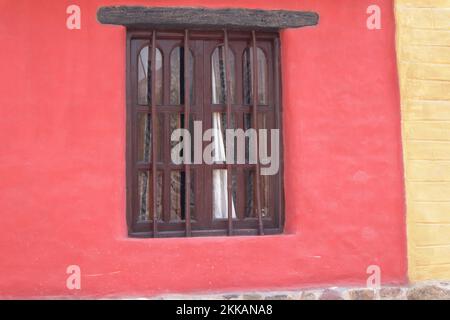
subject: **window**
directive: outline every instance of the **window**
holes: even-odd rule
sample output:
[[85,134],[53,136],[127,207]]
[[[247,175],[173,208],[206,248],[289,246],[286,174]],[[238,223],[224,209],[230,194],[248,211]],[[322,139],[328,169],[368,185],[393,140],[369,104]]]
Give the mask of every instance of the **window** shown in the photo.
[[[273,234],[282,232],[284,214],[283,205],[282,160],[275,174],[264,175],[260,172],[270,164],[250,161],[263,148],[270,155],[277,143],[281,149],[281,134],[278,141],[269,139],[267,145],[263,145],[259,131],[269,132],[281,128],[279,49],[279,36],[277,32],[195,31],[166,31],[128,30],[127,39],[127,219],[130,237],[177,237],[192,236]],[[256,140],[252,142],[252,136],[245,135],[242,146],[235,138],[232,164],[228,160],[228,135],[226,129],[240,129],[243,133],[256,132]],[[188,129],[192,148],[173,152],[179,142],[170,138],[176,129]],[[202,155],[211,150],[211,161],[195,159],[198,146]],[[213,129],[217,134],[208,140],[205,135],[206,129]],[[239,149],[243,151],[243,161],[238,161]],[[191,162],[186,161],[191,153]]]

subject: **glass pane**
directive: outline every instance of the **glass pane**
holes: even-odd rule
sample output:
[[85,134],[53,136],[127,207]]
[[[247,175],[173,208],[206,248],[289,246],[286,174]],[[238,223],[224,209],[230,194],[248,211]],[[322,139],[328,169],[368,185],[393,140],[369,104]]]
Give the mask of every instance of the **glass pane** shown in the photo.
[[245,217],[253,217],[254,215],[253,201],[254,197],[254,171],[246,171],[245,174]]
[[[175,130],[180,128],[184,128],[185,125],[184,114],[172,113],[170,116],[170,137]],[[175,163],[175,159],[178,164],[182,162],[184,156],[183,151],[184,153],[184,147],[180,150],[178,149],[172,154],[173,148],[183,141],[183,136],[178,139],[180,140],[170,141],[172,163]],[[190,116],[189,130],[191,137],[191,164],[194,160],[194,143],[195,141],[194,122],[195,117],[192,113]]]
[[231,171],[232,181],[232,192],[233,206],[236,206],[237,202],[237,171],[236,169],[232,169]]
[[[212,190],[213,196],[213,215],[214,219],[228,219],[228,204],[227,181],[227,169],[214,169],[212,173],[213,175],[213,186]],[[236,178],[232,176],[232,216],[234,220],[236,217],[235,205],[236,203]],[[232,174],[235,175],[235,173]]]
[[[212,94],[212,104],[226,104],[226,88],[225,61],[224,55],[225,51],[223,45],[216,48],[212,55],[211,64]],[[228,62],[230,66],[231,95],[231,99],[232,103],[235,103],[235,58],[233,53],[230,48],[228,51]]]
[[262,49],[258,48],[257,49],[257,56],[258,78],[258,103],[264,105],[268,104],[267,83],[268,76],[267,67],[267,62],[265,54]]
[[151,156],[151,135],[152,137],[151,130],[152,124],[151,119],[151,115],[146,113],[139,113],[138,116],[138,162],[150,162]]
[[[172,113],[170,115],[170,135],[172,135],[173,131],[180,128],[184,128],[184,114]],[[180,143],[177,141],[171,141],[171,145],[172,149],[176,144]],[[181,140],[179,141],[182,141],[182,137]]]
[[156,51],[156,95],[157,101],[155,102],[159,105],[162,105],[163,97],[163,60],[161,51],[158,48]]
[[[151,48],[148,46],[144,46],[140,51],[138,58],[138,104],[143,105],[149,105],[151,102],[151,63],[149,60],[149,54],[151,57]],[[156,92],[157,104],[162,104],[163,89],[162,86],[163,73],[162,62],[162,55],[160,50],[156,48]]]
[[[185,220],[185,208],[186,186],[186,176],[184,171],[172,171],[171,174],[170,201],[171,208],[170,209],[170,221],[175,222]],[[190,206],[190,210],[191,220],[195,220],[195,176],[191,170]]]
[[[151,114],[145,113],[138,113],[137,119],[138,123],[137,128],[137,134],[138,158],[138,162],[143,162],[147,163],[151,162],[152,138],[151,129],[152,131],[152,125]],[[158,161],[162,161],[162,146],[161,141],[163,124],[163,120],[162,115],[158,115],[158,126],[156,129],[157,136],[156,137],[156,143],[157,157]]]
[[149,86],[150,86],[148,74],[149,74],[149,65],[148,61],[149,47],[145,46],[140,52],[138,58],[138,103],[142,105],[147,105],[149,100],[148,98]]
[[[153,202],[152,179],[152,173],[147,171],[140,171],[138,175],[138,189],[139,209],[138,222],[151,222],[153,217],[152,208],[153,210]],[[161,220],[162,212],[162,172],[158,171],[157,176],[157,204],[157,216],[158,220]]]
[[[243,72],[244,92],[244,104],[249,105],[253,103],[253,73],[252,69],[253,59],[252,48],[247,48],[244,52],[243,62],[244,66]],[[258,77],[258,103],[264,105],[268,104],[267,85],[267,62],[265,54],[261,48],[257,48],[257,55]]]
[[261,189],[260,187],[261,195],[261,209],[262,217],[267,217],[271,216],[271,214],[269,210],[270,188],[270,176],[265,175],[261,175],[260,178]]
[[[176,114],[172,113],[171,115],[170,113],[170,124],[169,122],[170,130],[170,135],[172,135],[173,131],[177,129],[184,128],[184,114]],[[183,155],[184,149],[183,149],[175,154],[171,154],[171,159],[173,163],[177,163],[179,164],[183,160],[184,154]],[[182,136],[179,141],[172,141],[172,139],[170,143],[171,145],[171,150],[178,144],[184,141]],[[176,158],[176,162],[174,161]]]
[[[214,112],[212,114],[212,129],[218,129],[219,135],[218,139],[213,139],[214,147],[214,152],[213,159],[215,163],[222,163],[226,161],[226,137],[227,121],[227,117],[226,113]],[[233,112],[231,115],[231,128],[235,128],[235,117]],[[236,148],[236,142],[235,145]]]
[[248,48],[244,50],[243,63],[243,82],[244,104],[248,105],[252,104],[252,96],[253,92],[252,87],[253,83],[252,74],[251,63],[252,59],[251,58],[250,49]]
[[[244,113],[243,115],[244,131],[245,131],[253,127],[253,118],[251,113]],[[268,128],[267,123],[267,118],[265,113],[259,112],[258,113],[258,129],[266,129]],[[246,136],[245,139],[245,159],[246,163],[249,163],[250,159],[249,158],[250,152],[256,152],[256,149],[250,150],[250,137]],[[270,132],[268,132],[267,134],[267,138],[268,148],[270,144]],[[261,140],[260,143],[262,143]]]
[[[245,189],[246,187],[245,195],[245,218],[256,218],[256,189],[254,188],[255,184],[255,171],[251,170],[246,170],[245,175]],[[269,206],[270,188],[269,183],[270,181],[269,176],[264,176],[260,175],[260,193],[261,209],[262,217],[270,217]]]
[[[257,150],[250,150],[250,138],[251,137],[247,136],[245,138],[245,159],[246,163],[250,163],[250,152],[254,152],[253,153]],[[244,113],[244,131],[248,130],[248,129],[252,128],[252,114],[250,113]]]
[[190,202],[190,210],[191,220],[196,220],[196,215],[195,198],[196,192],[195,194],[196,186],[196,180],[195,171],[191,170],[191,175]]
[[179,221],[183,219],[185,208],[185,201],[184,197],[185,193],[185,174],[178,171],[172,171],[170,179],[170,221]]
[[[170,105],[177,105],[184,104],[184,85],[184,73],[185,69],[184,62],[184,47],[178,47],[172,50],[170,61],[171,68],[170,79]],[[194,102],[193,86],[194,82],[193,80],[194,66],[193,68],[194,61],[193,56],[191,51],[189,49],[189,68],[188,72],[190,80],[190,103],[193,104]]]

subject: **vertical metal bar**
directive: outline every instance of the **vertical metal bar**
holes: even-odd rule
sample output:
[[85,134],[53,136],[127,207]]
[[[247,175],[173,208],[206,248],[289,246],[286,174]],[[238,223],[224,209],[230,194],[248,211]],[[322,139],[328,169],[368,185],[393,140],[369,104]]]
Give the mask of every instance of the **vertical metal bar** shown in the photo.
[[[190,118],[190,85],[189,62],[189,56],[190,51],[189,46],[189,32],[186,28],[184,39],[184,105],[185,103],[184,128],[185,130],[189,130]],[[191,188],[191,184],[190,165],[185,160],[185,208],[186,236],[189,237],[191,236],[191,223],[190,208]],[[190,153],[190,148],[187,148],[185,144],[184,153],[184,159],[188,158],[192,155],[185,153],[188,149]],[[188,142],[184,137],[184,143]]]
[[257,111],[258,105],[258,70],[257,53],[256,36],[256,32],[252,30],[252,58],[253,62],[251,66],[252,68],[253,82],[253,105],[252,112],[253,116],[254,128],[256,132],[256,144],[255,148],[256,156],[256,170],[255,174],[256,184],[256,195],[257,213],[259,230],[259,234],[262,235],[264,234],[263,222],[262,220],[260,192],[260,175],[259,152],[259,142],[258,119]]
[[[172,211],[171,202],[171,169],[169,165],[165,165],[162,171],[163,176],[162,177],[163,185],[161,186],[162,192],[161,198],[162,204],[162,221],[169,223],[171,219],[171,209]],[[171,113],[162,113],[158,115],[157,123],[160,127],[158,129],[159,134],[163,137],[170,137],[170,123]],[[167,138],[165,141],[158,141],[158,151],[162,152],[162,158],[165,164],[169,164],[171,160],[171,150],[170,143]],[[161,159],[158,155],[157,160]],[[160,119],[162,119],[162,123],[161,124]]]
[[[274,72],[275,86],[275,101],[274,101],[276,120],[276,128],[280,129],[280,143],[282,144],[283,139],[282,120],[283,117],[281,99],[281,84],[280,47],[280,42],[278,37],[274,41],[275,50],[274,53],[274,64],[275,68]],[[277,182],[278,187],[277,188],[278,191],[276,195],[274,195],[276,200],[278,214],[273,215],[276,219],[277,224],[280,228],[284,223],[284,200],[283,196],[284,194],[283,179],[284,173],[283,175],[284,162],[283,149],[281,146],[280,151],[280,169],[278,173]]]
[[[228,42],[228,34],[226,29],[224,29],[224,51],[225,69],[226,91],[226,103],[227,129],[231,128],[231,102],[232,98],[231,93],[231,73],[228,58],[229,43]],[[227,175],[227,203],[228,225],[228,235],[232,236],[233,232],[232,201],[232,175],[231,164],[227,161],[226,165]]]
[[157,159],[156,154],[156,131],[157,123],[156,100],[156,30],[153,30],[152,35],[152,40],[151,67],[151,105],[152,127],[152,177],[153,207],[153,237],[157,237],[157,185],[156,181],[157,177],[156,164]]

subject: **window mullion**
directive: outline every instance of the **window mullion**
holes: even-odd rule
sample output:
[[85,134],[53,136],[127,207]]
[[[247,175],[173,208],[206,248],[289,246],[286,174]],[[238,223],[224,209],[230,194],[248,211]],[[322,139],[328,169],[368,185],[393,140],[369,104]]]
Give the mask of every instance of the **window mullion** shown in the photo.
[[[227,129],[231,128],[231,112],[232,114],[231,105],[232,98],[231,95],[231,75],[230,65],[228,59],[229,48],[228,37],[228,33],[226,29],[224,31],[224,46],[225,74],[226,92],[225,96],[226,104]],[[228,234],[231,236],[233,233],[233,229],[232,210],[233,206],[232,201],[232,173],[231,166],[228,161],[226,161],[227,179],[227,206],[228,228]]]
[[158,228],[157,207],[157,187],[156,178],[157,180],[156,163],[157,159],[156,152],[156,132],[157,124],[156,101],[156,30],[153,30],[152,35],[152,43],[151,66],[151,98],[152,130],[152,193],[153,199],[152,203],[153,221],[153,237],[157,237]]
[[[274,95],[275,119],[275,128],[282,129],[281,102],[281,98],[280,75],[280,44],[278,38],[274,40],[274,48],[275,46],[274,55],[274,80],[275,86]],[[275,197],[277,206],[277,214],[273,214],[273,219],[276,219],[278,225],[281,225],[283,222],[283,217],[282,213],[284,212],[282,196],[284,195],[282,176],[283,178],[283,166],[280,166],[280,171],[277,176],[278,192],[277,194],[272,195],[272,202]],[[280,159],[283,159],[283,148],[280,148]],[[279,138],[283,142],[283,132],[281,129]]]
[[258,221],[259,232],[260,236],[264,234],[263,222],[262,220],[260,192],[260,176],[259,153],[259,143],[258,120],[258,110],[257,112],[258,104],[258,75],[257,52],[256,37],[256,33],[253,29],[252,34],[252,49],[253,63],[251,64],[253,79],[253,106],[252,110],[253,116],[253,125],[256,132],[256,136],[255,157],[256,161],[255,170],[256,168],[255,177],[256,181],[255,185],[256,193],[256,205]]
[[[184,114],[184,129],[189,131],[190,117],[190,85],[189,62],[189,32],[186,28],[184,38],[184,101],[185,107]],[[185,222],[186,236],[189,237],[191,236],[191,216],[190,209],[191,187],[191,178],[190,165],[187,160],[185,163]],[[185,145],[184,150],[184,160],[192,156],[186,152],[190,152],[190,145],[189,148],[186,144],[191,142],[184,138],[183,142]]]

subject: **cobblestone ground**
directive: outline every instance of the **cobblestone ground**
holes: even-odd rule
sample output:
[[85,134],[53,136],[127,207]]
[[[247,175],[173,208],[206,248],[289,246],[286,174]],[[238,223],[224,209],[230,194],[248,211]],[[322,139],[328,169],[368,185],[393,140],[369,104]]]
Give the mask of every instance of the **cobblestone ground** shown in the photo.
[[388,286],[377,289],[333,287],[318,289],[307,289],[284,291],[266,291],[244,292],[205,294],[185,295],[171,294],[158,296],[150,298],[139,298],[142,299],[183,300],[191,300],[195,299],[206,300],[285,300],[450,300],[450,282],[424,282],[406,286]]

